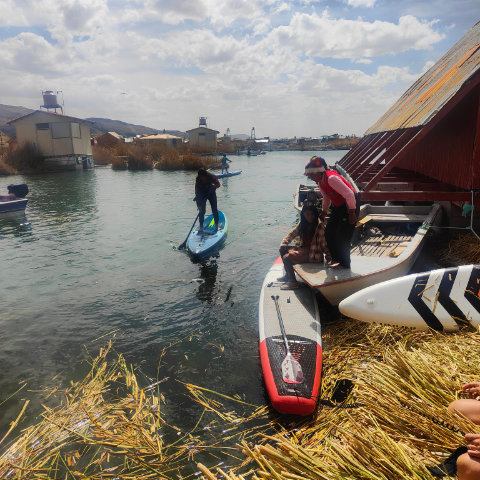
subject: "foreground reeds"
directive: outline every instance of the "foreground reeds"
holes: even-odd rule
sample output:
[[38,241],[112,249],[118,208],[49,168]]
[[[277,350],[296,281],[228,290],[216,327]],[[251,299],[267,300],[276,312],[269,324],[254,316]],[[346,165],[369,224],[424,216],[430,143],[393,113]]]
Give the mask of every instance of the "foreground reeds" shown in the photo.
[[[161,414],[162,398],[161,381],[142,389],[134,373],[121,356],[113,355],[108,345],[91,364],[91,372],[81,381],[73,384],[55,401],[50,397],[41,417],[29,427],[17,432],[27,405],[0,444],[0,479],[137,479],[222,478],[230,480],[254,479],[298,480],[303,479],[336,480],[345,479],[434,480],[427,467],[441,462],[445,455],[463,443],[463,433],[478,431],[478,427],[447,410],[448,404],[456,398],[462,383],[478,379],[480,370],[480,336],[476,333],[463,332],[453,335],[409,330],[347,321],[327,326],[324,331],[324,358],[323,387],[318,410],[311,419],[281,418],[263,405],[253,405],[241,396],[228,396],[199,385],[185,384],[186,392],[199,407],[195,427],[187,432],[169,423]],[[343,404],[332,403],[331,394],[339,379],[350,379],[355,387]]]
[[[320,407],[313,418],[300,423],[288,431],[266,436],[255,445],[244,442],[242,448],[247,460],[242,467],[227,471],[217,468],[206,469],[204,478],[243,479],[241,472],[250,471],[253,479],[273,478],[279,480],[317,479],[321,480],[360,479],[408,480],[413,479],[434,480],[427,467],[441,462],[446,454],[464,443],[463,433],[479,431],[479,427],[447,410],[448,404],[455,398],[462,383],[477,379],[480,375],[480,336],[476,333],[462,333],[455,335],[444,335],[432,332],[420,333],[386,327],[349,322],[328,329],[325,339],[324,385]],[[328,402],[335,382],[344,378],[352,380],[355,386],[352,394],[344,403],[336,406]]]

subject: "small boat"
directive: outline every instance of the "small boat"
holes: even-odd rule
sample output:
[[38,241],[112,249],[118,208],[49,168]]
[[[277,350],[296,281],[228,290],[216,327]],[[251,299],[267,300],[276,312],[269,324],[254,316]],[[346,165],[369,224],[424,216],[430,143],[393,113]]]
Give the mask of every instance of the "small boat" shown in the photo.
[[295,209],[300,212],[302,210],[303,204],[306,200],[308,200],[317,205],[321,202],[320,192],[318,186],[314,185],[307,185],[299,184],[296,190],[293,195],[293,204]]
[[[280,290],[282,283],[278,280],[284,273],[282,259],[278,257],[266,275],[262,286],[259,304],[259,349],[263,376],[267,392],[273,407],[282,414],[308,415],[313,413],[318,401],[321,381],[322,361],[321,325],[319,311],[314,292],[305,286],[293,291]],[[288,369],[287,355],[291,355],[292,363],[298,362],[297,369]]]
[[193,230],[189,236],[187,242],[187,250],[193,257],[200,258],[204,258],[218,250],[223,244],[226,238],[228,229],[228,219],[222,211],[218,211],[219,217],[219,227],[217,232],[213,234],[215,223],[214,225],[213,213],[205,217],[203,227],[203,233],[199,234],[197,229]]
[[28,193],[28,188],[26,184],[20,184],[18,185],[10,185],[7,187],[9,193],[6,195],[0,195],[0,214],[3,213],[25,211],[28,201],[29,200],[25,198]]
[[234,171],[216,174],[214,172],[214,175],[218,178],[225,178],[240,175],[242,172],[242,170],[238,170]]
[[480,300],[479,295],[480,265],[464,265],[459,267],[440,269],[427,272],[413,274],[376,284],[361,290],[343,300],[338,306],[341,313],[351,318],[370,323],[380,323],[392,325],[412,327],[421,330],[432,328],[439,331],[456,331],[462,326],[468,326],[477,329],[480,325]]
[[406,275],[411,268],[421,250],[430,227],[438,224],[441,219],[441,208],[438,203],[431,206],[379,206],[367,204],[361,207],[359,220],[356,227],[352,243],[351,258],[351,269],[332,269],[322,264],[308,263],[294,266],[296,274],[312,288],[319,291],[330,304],[337,305],[345,298],[359,290],[377,283]]

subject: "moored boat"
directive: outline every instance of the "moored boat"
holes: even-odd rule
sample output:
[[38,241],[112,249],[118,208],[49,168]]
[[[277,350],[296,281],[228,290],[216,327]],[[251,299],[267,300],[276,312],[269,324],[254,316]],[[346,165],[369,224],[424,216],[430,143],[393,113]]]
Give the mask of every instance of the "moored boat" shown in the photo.
[[306,200],[308,200],[315,204],[321,202],[320,197],[320,192],[318,186],[314,185],[307,185],[299,184],[293,195],[293,204],[295,209],[300,212],[302,210],[303,204]]
[[421,250],[430,227],[439,223],[441,219],[441,207],[437,204],[430,206],[376,206],[367,204],[361,207],[359,220],[356,227],[351,252],[351,269],[332,269],[322,264],[311,263],[295,265],[295,271],[300,278],[312,288],[319,291],[331,305],[337,305],[345,298],[359,290],[374,284],[402,276],[408,273]]
[[29,200],[25,198],[28,193],[28,188],[26,184],[21,184],[17,185],[8,185],[8,195],[0,195],[0,214],[3,213],[25,211],[28,201]]
[[203,227],[203,233],[200,234],[198,229],[193,230],[189,235],[186,246],[188,251],[192,257],[199,258],[203,258],[207,257],[219,249],[223,245],[227,235],[228,229],[228,221],[226,216],[223,212],[218,210],[219,220],[218,231],[214,234],[214,224],[213,213],[205,217]]

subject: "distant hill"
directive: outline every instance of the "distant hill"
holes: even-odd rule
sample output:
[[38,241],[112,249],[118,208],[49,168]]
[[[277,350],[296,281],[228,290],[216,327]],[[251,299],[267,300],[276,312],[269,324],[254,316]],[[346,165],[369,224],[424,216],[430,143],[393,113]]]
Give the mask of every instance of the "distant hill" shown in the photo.
[[16,118],[27,114],[33,111],[33,110],[25,107],[0,104],[0,130],[10,136],[15,136],[15,130],[13,126],[7,125],[7,122]]
[[161,133],[166,133],[179,136],[185,136],[185,133],[177,130],[160,130],[140,125],[132,124],[117,120],[114,120],[106,118],[88,117],[87,120],[93,123],[92,131],[95,133],[107,132],[108,131],[113,131],[125,137],[132,137],[138,135],[147,135]]
[[[91,129],[93,135],[110,131],[114,131],[125,137],[130,137],[138,135],[162,133],[164,131],[144,126],[129,123],[121,121],[105,118],[90,117],[85,119],[92,122]],[[0,130],[10,136],[15,136],[15,128],[6,124],[16,118],[28,114],[34,110],[25,107],[0,104]],[[177,130],[165,130],[165,133],[180,136],[185,136],[185,133]]]

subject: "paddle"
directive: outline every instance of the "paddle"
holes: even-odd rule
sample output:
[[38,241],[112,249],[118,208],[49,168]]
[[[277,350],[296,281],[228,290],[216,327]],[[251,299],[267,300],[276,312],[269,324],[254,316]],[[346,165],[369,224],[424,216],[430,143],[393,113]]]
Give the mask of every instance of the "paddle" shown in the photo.
[[290,351],[283,321],[278,301],[279,295],[272,295],[271,297],[275,304],[276,309],[282,335],[285,345],[287,353],[281,365],[283,381],[289,384],[299,384],[303,382],[304,378],[303,372],[301,366],[297,360],[293,357]]
[[178,250],[183,250],[185,247],[188,239],[196,223],[199,216],[199,212],[198,212],[196,217],[193,223],[191,228],[190,229],[188,234],[184,241],[180,246],[179,244]]

